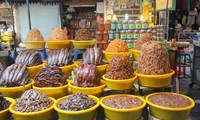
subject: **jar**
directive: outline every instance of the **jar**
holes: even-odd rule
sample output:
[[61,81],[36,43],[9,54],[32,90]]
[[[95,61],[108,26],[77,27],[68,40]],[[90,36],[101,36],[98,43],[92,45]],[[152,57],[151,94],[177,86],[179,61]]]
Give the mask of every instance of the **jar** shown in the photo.
[[115,21],[111,21],[111,25],[110,29],[113,30],[117,29],[116,28],[116,22]]
[[103,48],[104,51],[108,46],[109,43],[101,43],[104,45],[102,46]]
[[132,30],[127,30],[126,34],[127,32],[127,39],[132,39],[133,37],[133,35]]
[[109,38],[109,36],[108,31],[104,30],[103,35],[103,40],[104,42],[108,42]]
[[120,39],[121,39],[125,40],[127,37],[127,35],[126,30],[121,30],[120,33]]
[[140,20],[136,20],[135,23],[135,29],[141,29],[141,21]]
[[153,36],[156,36],[157,35],[157,31],[153,30],[152,33]]
[[147,32],[148,33],[152,33],[152,30],[148,29]]
[[96,36],[97,42],[101,42],[103,39],[103,33],[101,31],[97,31],[96,34]]
[[123,29],[125,30],[129,28],[128,21],[126,20],[124,20],[122,26]]
[[104,29],[108,31],[111,29],[111,23],[108,21],[106,21],[104,25]]
[[99,22],[98,27],[99,32],[100,31],[104,31],[104,23],[103,22]]
[[138,39],[140,35],[139,30],[134,30],[133,34],[134,32],[133,37],[134,39]]
[[116,30],[115,33],[115,38],[120,38],[120,34],[119,30]]
[[134,29],[135,27],[135,25],[134,20],[129,20],[129,25],[128,23],[129,29]]
[[148,31],[144,30],[140,30],[140,37],[142,37],[142,35],[143,35]]
[[123,26],[122,27],[122,23],[123,22],[119,21],[117,23],[117,28],[118,30],[122,30]]
[[112,40],[114,39],[114,34],[113,30],[111,30],[107,33],[109,33],[109,39]]
[[142,23],[142,29],[147,29],[149,25],[148,20],[143,20]]
[[103,43],[97,43],[97,48],[103,49]]
[[126,43],[129,49],[132,49],[133,48],[133,44],[132,40],[126,40]]

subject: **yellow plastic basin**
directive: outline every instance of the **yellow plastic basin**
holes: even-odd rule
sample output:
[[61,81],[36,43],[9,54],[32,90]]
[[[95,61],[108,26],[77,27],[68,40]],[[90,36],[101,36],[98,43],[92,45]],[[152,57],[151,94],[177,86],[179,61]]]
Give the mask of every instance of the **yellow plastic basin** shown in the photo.
[[58,112],[59,119],[62,120],[91,120],[95,118],[97,114],[97,109],[100,104],[100,102],[98,98],[94,96],[90,95],[88,96],[93,99],[98,103],[96,105],[88,109],[79,111],[66,111],[62,110],[56,106],[59,104],[59,103],[69,97],[70,96],[66,96],[61,98],[56,101],[54,105],[54,109]]
[[[168,92],[157,92],[159,93],[155,93],[149,94],[146,98],[146,102],[148,103],[150,111],[150,114],[157,118],[164,120],[187,120],[189,116],[190,111],[195,105],[195,104],[194,100],[190,98],[187,96],[180,94]],[[149,101],[149,97],[154,96],[152,95],[156,95],[157,94],[174,94],[182,96],[187,98],[191,103],[191,105],[187,107],[181,108],[169,108],[161,106],[159,106]]]
[[30,83],[24,86],[12,87],[0,87],[0,90],[2,94],[6,97],[10,97],[14,99],[17,98],[18,98],[22,95],[24,91],[30,89],[31,88],[31,84],[33,83]]
[[102,107],[103,107],[106,118],[108,118],[110,120],[138,120],[138,117],[139,119],[142,115],[142,111],[143,109],[146,105],[146,104],[145,100],[141,97],[133,95],[125,95],[124,93],[124,96],[130,96],[135,98],[139,98],[143,103],[141,106],[133,108],[127,109],[120,109],[112,108],[108,106],[105,105],[104,102],[105,99],[110,98],[118,95],[113,95],[107,96],[102,98],[100,102]]
[[171,84],[172,76],[174,73],[174,72],[172,69],[171,72],[167,74],[159,75],[149,75],[139,74],[137,71],[136,74],[138,78],[139,85],[147,87],[156,88],[158,88],[168,86]]
[[66,76],[67,74],[67,76],[71,75],[72,70],[73,71],[75,64],[72,64],[70,65],[59,67]]
[[[7,109],[6,109],[2,111],[0,111],[0,119],[3,120],[9,120],[12,114],[10,112],[8,107]],[[14,99],[7,97],[5,97],[7,100],[11,102],[11,105],[15,100]]]
[[81,92],[88,95],[93,95],[98,97],[101,96],[106,85],[105,86],[105,81],[101,80],[100,86],[92,87],[79,87],[72,85],[72,80],[70,80],[69,83],[68,82],[70,89],[71,87],[71,92],[74,94],[80,92]]
[[26,49],[30,49],[43,50],[45,47],[46,42],[44,41],[24,41],[26,48]]
[[39,90],[40,91],[45,94],[49,97],[53,97],[53,98],[57,99],[61,97],[66,96],[68,92],[68,84],[64,85],[65,86],[53,87],[38,87],[34,86],[34,81],[33,84],[33,89]]
[[13,40],[12,37],[5,36],[1,39],[3,39],[3,41],[9,41]]
[[43,64],[40,64],[40,65],[28,67],[27,68],[31,78],[32,78],[38,73],[40,68],[43,67]]
[[137,76],[134,75],[134,77],[129,79],[119,80],[115,80],[109,79],[105,77],[106,75],[105,73],[103,76],[104,81],[105,80],[107,87],[113,90],[124,90],[131,89],[134,85],[134,81],[136,80]]
[[36,112],[25,113],[21,112],[15,111],[13,108],[16,103],[11,104],[9,108],[10,112],[13,113],[15,120],[52,120],[53,116],[53,108],[55,103],[55,99],[54,99],[50,97],[50,98],[53,102],[54,104],[50,107],[44,110],[43,110]]
[[128,60],[131,54],[131,51],[127,52],[114,53],[103,51],[103,55],[105,60],[108,62],[110,62],[112,58],[118,55],[123,55],[123,56],[128,58]]
[[140,51],[134,49],[130,50],[132,51],[134,61],[138,61],[139,57]]
[[46,41],[49,49],[55,49],[68,48],[70,44],[70,40],[63,40],[57,41],[49,40],[47,41]]
[[74,48],[79,49],[93,48],[96,42],[96,40],[91,40],[83,41],[71,40],[72,44],[73,44]]

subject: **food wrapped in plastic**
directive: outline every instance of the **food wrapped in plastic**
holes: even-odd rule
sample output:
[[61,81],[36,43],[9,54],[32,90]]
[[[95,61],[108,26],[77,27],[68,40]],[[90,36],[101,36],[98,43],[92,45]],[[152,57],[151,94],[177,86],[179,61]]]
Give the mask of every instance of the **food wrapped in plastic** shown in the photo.
[[58,104],[58,108],[63,109],[61,110],[72,111],[78,111],[87,109],[92,107],[96,105],[97,104],[96,101],[91,98],[87,95],[82,93],[77,93],[72,95],[70,95],[66,100],[60,101],[62,102]]
[[76,75],[72,84],[79,87],[92,87],[99,86],[100,84],[100,80],[98,76],[98,71],[96,65],[92,65],[84,64],[81,63],[78,67]]
[[67,76],[65,76],[62,72],[62,71],[59,67],[55,66],[47,66],[43,68],[40,68],[40,69],[34,80],[34,86],[39,87],[56,87],[65,85],[66,83]]
[[46,95],[39,91],[34,89],[30,89],[30,90],[25,91],[20,98],[16,99],[16,103],[13,109],[16,111],[28,113],[31,112],[35,112],[43,110],[48,108],[52,106],[53,105],[53,101]]
[[61,48],[63,49],[52,50],[48,56],[47,61],[47,65],[63,66],[69,65],[72,64],[73,58],[72,59],[73,53],[70,49],[66,48]]
[[129,50],[127,45],[123,40],[119,39],[115,39],[109,43],[108,46],[105,51],[108,52],[118,53],[121,52],[128,52]]
[[64,30],[60,28],[53,28],[50,34],[49,40],[54,41],[67,40],[68,40],[67,33],[69,32],[66,30]]
[[41,33],[37,28],[34,28],[30,30],[26,39],[24,40],[27,41],[44,41],[44,38]]
[[157,41],[151,41],[147,42],[143,45],[141,50],[140,52],[140,56],[138,62],[138,73],[148,75],[158,75],[170,73],[170,67],[169,56],[168,52],[163,44]]
[[82,60],[84,64],[89,64],[98,65],[102,64],[102,50],[99,48],[95,47],[93,48],[87,48],[85,53],[83,55]]
[[140,51],[143,44],[149,41],[156,40],[152,37],[154,36],[150,33],[145,33],[147,34],[143,34],[140,38],[139,37],[135,44],[135,48],[136,50]]
[[27,66],[28,67],[32,66],[36,66],[43,63],[42,59],[39,53],[35,52],[35,50],[25,50],[21,52],[17,57],[15,61],[16,64],[22,64]]
[[92,34],[86,29],[80,29],[76,32],[75,36],[75,40],[82,41],[88,40],[92,40]]
[[134,71],[128,58],[125,57],[121,55],[120,55],[113,57],[111,61],[108,65],[106,69],[106,78],[112,79],[115,80],[121,80],[126,79],[133,78],[133,75]]
[[12,64],[11,66],[7,67],[3,73],[3,74],[0,80],[0,86],[3,87],[11,87],[22,86],[27,84],[30,83],[30,75],[26,66],[25,65],[17,64]]
[[0,93],[0,112],[8,108],[11,103],[9,103],[11,102],[5,99],[7,98],[4,98],[2,93]]

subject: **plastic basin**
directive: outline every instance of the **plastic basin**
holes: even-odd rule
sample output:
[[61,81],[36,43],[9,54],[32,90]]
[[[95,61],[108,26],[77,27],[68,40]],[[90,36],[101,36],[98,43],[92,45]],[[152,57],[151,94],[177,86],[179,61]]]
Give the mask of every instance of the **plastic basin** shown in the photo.
[[123,55],[123,56],[128,58],[128,60],[131,54],[131,51],[127,52],[114,53],[103,51],[103,55],[105,60],[108,62],[110,62],[112,58],[118,55]]
[[46,41],[49,49],[55,49],[68,48],[70,45],[70,40],[56,40],[58,41],[54,40],[50,40]]
[[[187,96],[180,94],[168,92],[158,92],[160,93],[155,93],[149,94],[146,98],[146,102],[147,102],[149,106],[150,114],[159,119],[166,120],[187,120],[189,116],[190,111],[195,105],[195,104],[194,100],[190,98]],[[191,105],[183,108],[169,108],[157,105],[149,101],[149,97],[154,96],[152,95],[156,95],[157,94],[174,94],[182,96],[187,98],[191,103]]]
[[96,42],[96,40],[89,40],[83,41],[71,40],[72,43],[75,49],[80,49],[93,48]]
[[67,76],[71,75],[72,70],[73,71],[75,64],[72,64],[70,65],[59,67],[66,76],[67,74]]
[[43,50],[45,47],[46,42],[44,41],[24,41],[26,48],[26,49],[30,49]]
[[113,90],[124,90],[131,89],[134,85],[134,81],[136,80],[137,76],[134,75],[134,77],[129,79],[119,80],[115,80],[109,79],[105,77],[106,75],[105,73],[103,76],[104,81],[105,80],[107,87]]
[[43,67],[43,64],[40,64],[40,65],[28,67],[27,68],[31,78],[35,77],[35,76],[39,71],[40,68]]
[[98,98],[94,96],[90,95],[88,96],[93,99],[98,103],[96,105],[88,109],[79,111],[65,111],[57,107],[58,104],[62,101],[69,97],[70,96],[66,96],[61,98],[56,101],[54,105],[54,109],[58,112],[59,119],[62,120],[91,120],[95,118],[97,114],[97,109],[100,104],[100,102]]
[[[9,110],[9,106],[8,108],[2,111],[0,111],[0,116],[1,120],[9,120],[12,114],[11,113]],[[7,97],[5,97],[7,100],[11,102],[11,105],[15,100],[14,99]]]
[[147,87],[156,88],[158,88],[168,86],[171,84],[172,76],[174,73],[174,72],[171,68],[171,72],[167,74],[157,75],[149,75],[139,74],[136,70],[136,74],[138,78],[139,85]]
[[142,111],[143,109],[146,105],[146,101],[141,97],[133,95],[125,95],[124,93],[124,96],[130,96],[136,98],[134,97],[141,99],[139,100],[143,101],[143,104],[141,106],[133,108],[127,109],[120,109],[112,108],[108,106],[107,107],[104,103],[104,100],[111,97],[117,96],[117,93],[116,95],[112,95],[108,96],[102,98],[100,102],[102,107],[103,107],[106,118],[108,118],[110,120],[138,120],[142,115]]
[[43,110],[36,112],[25,113],[21,112],[15,111],[13,108],[16,103],[11,104],[9,108],[10,112],[13,113],[15,120],[52,120],[53,118],[53,110],[55,102],[55,99],[54,99],[50,97],[50,98],[53,102],[53,105],[50,107],[44,110]]
[[139,57],[140,51],[134,49],[130,50],[132,51],[134,61],[138,61]]
[[24,86],[10,87],[0,87],[0,90],[2,94],[6,97],[7,97],[14,98],[12,99],[18,98],[22,95],[24,91],[30,89],[32,84],[33,83],[30,83]]
[[70,80],[68,84],[71,89],[71,91],[73,94],[81,92],[88,95],[93,95],[99,97],[101,96],[106,85],[105,86],[105,81],[101,80],[100,86],[92,87],[79,87],[72,85],[72,80]]

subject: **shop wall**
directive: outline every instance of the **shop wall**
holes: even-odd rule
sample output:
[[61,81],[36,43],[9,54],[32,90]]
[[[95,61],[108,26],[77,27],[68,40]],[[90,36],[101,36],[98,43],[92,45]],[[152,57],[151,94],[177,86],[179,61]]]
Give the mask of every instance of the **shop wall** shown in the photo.
[[[31,22],[32,28],[38,28],[41,32],[44,37],[45,40],[48,40],[50,33],[52,29],[53,28],[57,27],[61,27],[60,19],[60,15],[59,4],[50,5],[34,4],[30,4]],[[22,5],[18,5],[17,8],[17,14],[16,12],[17,20],[17,32],[19,35],[20,40],[23,41],[26,37],[29,31],[28,15],[27,8],[26,4]]]

